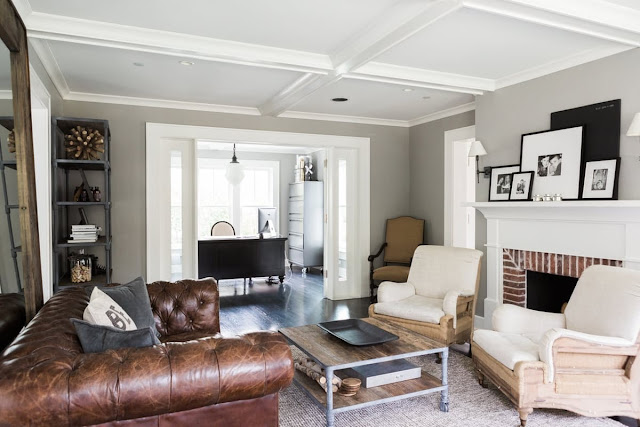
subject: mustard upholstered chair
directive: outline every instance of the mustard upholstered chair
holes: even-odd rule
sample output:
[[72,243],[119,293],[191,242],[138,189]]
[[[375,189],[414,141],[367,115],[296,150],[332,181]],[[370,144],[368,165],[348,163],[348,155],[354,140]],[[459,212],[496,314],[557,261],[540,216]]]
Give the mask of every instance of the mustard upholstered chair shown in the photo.
[[480,273],[480,260],[483,252],[474,249],[424,245],[415,250],[409,276],[405,283],[382,282],[378,291],[378,303],[369,306],[369,316],[385,321],[396,323],[435,340],[447,346],[453,343],[461,343],[469,340],[472,331]]
[[639,419],[640,412],[640,271],[599,265],[587,268],[580,278],[563,313],[547,313],[507,304],[499,307],[493,313],[493,330],[475,330],[472,339],[472,355],[480,384],[486,387],[485,379],[491,381],[516,405],[523,427],[534,408],[560,408],[588,416],[626,416]]
[[[393,282],[406,282],[409,275],[409,269],[414,251],[424,240],[424,220],[406,216],[396,218],[387,220],[385,241],[381,246],[377,253],[368,257],[370,264],[370,294],[372,302],[376,299],[374,293],[376,286],[376,282],[390,281]],[[384,251],[383,266],[375,269],[374,262],[382,253]]]

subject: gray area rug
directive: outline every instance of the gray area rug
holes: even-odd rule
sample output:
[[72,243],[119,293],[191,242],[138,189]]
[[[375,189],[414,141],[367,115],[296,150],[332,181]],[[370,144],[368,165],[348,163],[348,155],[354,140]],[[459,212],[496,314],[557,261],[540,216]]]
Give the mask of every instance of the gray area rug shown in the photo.
[[[473,372],[471,359],[455,352],[450,352],[448,373],[450,385],[450,409],[447,414],[438,410],[440,394],[437,393],[347,412],[336,415],[335,427],[366,427],[370,426],[389,427],[465,426],[470,427],[520,426],[519,418],[514,406],[494,386],[484,389],[479,385]],[[289,427],[326,426],[324,414],[299,386],[293,384],[280,394],[280,426]],[[559,410],[535,409],[528,419],[527,427],[546,426],[578,427],[605,426],[622,426],[622,424],[607,418],[590,418]],[[435,364],[435,356],[430,355],[425,357],[409,359],[412,363],[422,366],[424,370],[440,378],[440,365]]]

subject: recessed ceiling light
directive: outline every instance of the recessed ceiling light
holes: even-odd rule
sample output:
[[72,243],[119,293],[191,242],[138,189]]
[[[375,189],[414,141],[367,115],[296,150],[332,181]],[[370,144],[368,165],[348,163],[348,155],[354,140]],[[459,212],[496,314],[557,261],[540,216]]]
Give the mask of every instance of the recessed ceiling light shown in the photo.
[[411,88],[404,88],[403,91],[406,92],[411,92],[414,90]]
[[348,101],[348,98],[340,97],[336,97],[338,98],[333,98],[332,101],[337,102],[344,102]]
[[194,65],[194,62],[183,60],[179,61],[180,64],[186,66],[190,66]]
[[144,63],[138,62],[134,62],[133,65],[139,67],[143,67],[144,65]]

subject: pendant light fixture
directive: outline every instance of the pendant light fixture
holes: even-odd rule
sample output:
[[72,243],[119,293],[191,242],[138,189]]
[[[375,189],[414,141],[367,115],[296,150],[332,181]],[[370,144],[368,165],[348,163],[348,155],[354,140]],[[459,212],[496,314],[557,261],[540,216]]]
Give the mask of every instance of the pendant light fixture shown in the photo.
[[243,167],[239,162],[236,156],[236,148],[234,142],[233,149],[233,155],[231,161],[228,165],[225,177],[230,184],[235,186],[241,183],[245,176],[244,172]]

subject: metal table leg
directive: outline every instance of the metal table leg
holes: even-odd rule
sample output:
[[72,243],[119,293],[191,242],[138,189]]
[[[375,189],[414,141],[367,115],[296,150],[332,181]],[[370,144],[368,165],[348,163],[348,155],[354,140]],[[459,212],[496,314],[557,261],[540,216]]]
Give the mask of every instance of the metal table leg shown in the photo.
[[448,348],[445,348],[442,353],[442,384],[445,388],[441,391],[440,410],[443,412],[448,412],[449,408],[448,387],[447,367],[448,363]]
[[334,427],[334,420],[335,416],[333,410],[333,392],[332,388],[333,388],[332,384],[333,378],[333,369],[328,366],[325,370],[327,384],[326,382],[327,388],[326,413],[327,427]]

